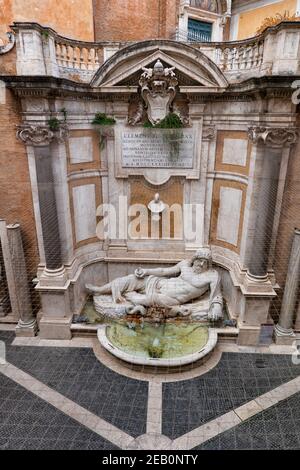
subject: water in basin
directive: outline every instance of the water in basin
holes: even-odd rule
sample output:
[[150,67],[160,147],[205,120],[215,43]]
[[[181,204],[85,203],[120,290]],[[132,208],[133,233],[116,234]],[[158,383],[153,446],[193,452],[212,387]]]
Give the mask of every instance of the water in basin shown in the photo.
[[124,322],[113,322],[107,329],[106,334],[111,343],[117,348],[125,352],[139,357],[168,359],[186,356],[200,351],[206,344],[208,340],[208,329],[206,325],[191,322],[187,323],[165,323],[158,325],[149,324],[145,323],[144,326],[134,324],[132,329]]

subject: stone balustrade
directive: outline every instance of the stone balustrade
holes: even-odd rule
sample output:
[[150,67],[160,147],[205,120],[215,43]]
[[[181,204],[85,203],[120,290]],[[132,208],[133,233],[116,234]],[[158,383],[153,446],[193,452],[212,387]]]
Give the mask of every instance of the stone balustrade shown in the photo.
[[[19,75],[51,75],[57,77],[68,78],[76,81],[89,82],[99,66],[121,48],[130,43],[106,42],[100,42],[96,43],[72,40],[58,35],[52,28],[45,28],[35,23],[15,23],[12,27],[16,35],[17,53],[17,70]],[[271,75],[291,75],[299,73],[300,59],[298,52],[300,45],[300,22],[283,22],[278,25],[268,29],[259,36],[241,41],[225,42],[190,42],[178,36],[174,39],[187,43],[201,51],[216,63],[230,81],[242,80],[252,76]]]
[[259,69],[263,63],[264,39],[256,40],[249,41],[245,44],[240,44],[236,43],[233,45],[226,43],[217,45],[215,49],[214,60],[223,72],[232,72],[248,70]]
[[76,70],[92,71],[96,71],[99,67],[99,66],[103,61],[103,47],[99,47],[99,45],[91,43],[91,44],[88,43],[83,45],[79,43],[70,41],[63,40],[62,38],[56,37],[55,40],[55,47],[56,57],[57,63],[60,68],[66,68]]

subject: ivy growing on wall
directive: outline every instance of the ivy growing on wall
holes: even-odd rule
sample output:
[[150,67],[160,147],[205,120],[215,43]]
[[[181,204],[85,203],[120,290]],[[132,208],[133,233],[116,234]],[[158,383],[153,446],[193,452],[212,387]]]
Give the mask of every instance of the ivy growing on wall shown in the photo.
[[144,124],[144,128],[149,129],[163,129],[167,131],[162,133],[163,140],[169,145],[170,151],[170,160],[177,159],[179,155],[180,146],[183,136],[182,128],[184,127],[182,122],[178,115],[174,113],[169,113],[165,118],[158,123],[154,125],[151,122],[147,121]]
[[93,118],[92,124],[100,126],[99,133],[100,137],[99,146],[102,151],[105,146],[107,139],[108,135],[105,129],[105,127],[112,126],[116,123],[116,119],[109,117],[104,113],[96,113],[94,119]]
[[102,113],[96,113],[96,114],[92,122],[92,124],[101,125],[113,125],[116,123],[115,119],[107,116],[106,114]]

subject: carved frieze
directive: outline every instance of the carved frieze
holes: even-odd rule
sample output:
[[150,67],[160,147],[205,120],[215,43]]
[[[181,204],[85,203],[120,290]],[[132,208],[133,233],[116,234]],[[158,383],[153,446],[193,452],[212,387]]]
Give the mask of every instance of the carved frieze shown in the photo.
[[65,124],[61,125],[58,130],[52,131],[48,126],[34,125],[29,125],[26,124],[18,126],[17,131],[17,138],[23,142],[28,145],[37,146],[43,146],[48,145],[55,140],[60,143],[64,142],[68,135],[68,129]]
[[298,130],[295,128],[261,127],[263,126],[254,126],[249,128],[248,133],[250,139],[254,143],[262,143],[268,146],[273,147],[278,147],[289,146],[295,144],[297,140],[298,136]]

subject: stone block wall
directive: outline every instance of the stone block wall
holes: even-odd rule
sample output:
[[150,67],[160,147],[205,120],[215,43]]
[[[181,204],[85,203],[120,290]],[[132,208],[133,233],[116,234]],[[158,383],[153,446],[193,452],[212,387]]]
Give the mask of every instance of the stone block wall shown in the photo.
[[98,41],[106,40],[117,41],[130,41],[151,39],[158,38],[168,38],[175,33],[179,8],[179,0],[93,0],[94,10],[95,40]]
[[93,22],[92,0],[43,0],[42,2],[39,0],[0,0],[0,40],[5,38],[5,33],[9,30],[8,26],[14,22],[37,22],[44,26],[48,26],[54,29],[61,35],[80,40],[93,41],[94,37]]

